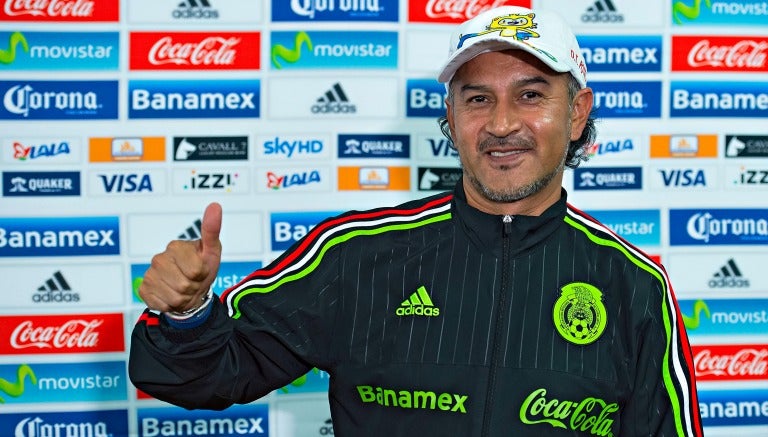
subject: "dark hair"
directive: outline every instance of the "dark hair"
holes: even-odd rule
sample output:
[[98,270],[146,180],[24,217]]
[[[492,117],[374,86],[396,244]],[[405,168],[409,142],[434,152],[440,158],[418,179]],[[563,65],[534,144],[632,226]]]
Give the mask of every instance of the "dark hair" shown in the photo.
[[[576,140],[570,141],[566,155],[565,166],[569,168],[577,168],[583,162],[589,158],[588,151],[588,147],[593,144],[597,136],[596,119],[597,108],[593,107],[591,112],[580,137]],[[443,134],[449,141],[449,146],[455,149],[447,118],[444,114],[437,119],[438,124]],[[569,100],[572,101],[581,87],[572,75],[568,84],[568,90]],[[447,99],[451,101],[453,97],[449,84]]]

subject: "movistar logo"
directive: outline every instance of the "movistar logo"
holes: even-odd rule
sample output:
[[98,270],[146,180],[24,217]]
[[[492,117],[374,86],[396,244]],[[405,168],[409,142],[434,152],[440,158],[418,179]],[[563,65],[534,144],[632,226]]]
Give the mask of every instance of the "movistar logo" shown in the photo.
[[398,390],[366,385],[356,385],[362,403],[374,403],[386,407],[394,407],[406,409],[412,409],[437,410],[467,414],[465,403],[469,396],[453,393],[437,393],[433,391],[410,390]]
[[616,403],[609,403],[602,399],[592,397],[588,397],[578,401],[547,398],[547,390],[539,387],[526,397],[519,411],[520,420],[526,425],[547,424],[555,428],[569,429],[573,431],[584,432],[599,436],[612,436],[612,426],[620,406]]
[[698,328],[701,322],[701,315],[702,311],[706,316],[708,320],[711,316],[710,310],[705,301],[701,300],[697,300],[694,304],[693,311],[693,316],[688,316],[682,313],[682,318],[686,329],[690,329],[692,330]]
[[440,312],[439,308],[435,307],[425,287],[421,286],[409,298],[402,302],[399,308],[397,308],[396,313],[399,316],[408,316],[412,315],[417,316],[439,316]]
[[[31,384],[37,384],[37,378],[30,366],[23,364],[18,367],[17,372],[17,382],[12,383],[0,377],[0,393],[4,393],[12,397],[20,397],[24,392],[25,388],[24,384],[25,378],[29,377]],[[0,395],[0,404],[5,403],[5,399]]]
[[[701,4],[701,0],[695,0],[692,6],[688,5],[682,1],[678,1],[673,4],[673,13],[674,21],[678,24],[682,24],[682,21],[678,15],[681,15],[685,18],[691,20],[697,19],[700,13]],[[704,0],[707,7],[711,8],[711,4],[710,0]]]
[[303,31],[296,33],[294,47],[290,49],[280,44],[273,45],[271,52],[271,58],[273,65],[278,69],[283,68],[279,61],[281,59],[289,63],[295,63],[301,58],[301,48],[302,44],[306,44],[309,51],[313,50],[312,42],[308,34]]
[[27,42],[24,36],[21,32],[15,32],[10,35],[9,40],[9,50],[0,50],[0,64],[11,64],[15,60],[16,56],[16,48],[20,43],[24,52],[29,52],[29,47]]

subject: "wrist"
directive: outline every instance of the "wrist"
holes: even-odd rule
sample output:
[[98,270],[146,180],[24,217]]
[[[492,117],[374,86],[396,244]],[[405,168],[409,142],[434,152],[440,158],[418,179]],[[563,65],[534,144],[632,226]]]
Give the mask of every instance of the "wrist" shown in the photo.
[[169,311],[165,313],[167,315],[172,318],[176,320],[184,320],[192,318],[196,315],[203,311],[210,305],[212,300],[213,292],[212,288],[209,288],[208,292],[202,296],[200,303],[196,306],[191,308],[184,311],[176,312],[178,311]]

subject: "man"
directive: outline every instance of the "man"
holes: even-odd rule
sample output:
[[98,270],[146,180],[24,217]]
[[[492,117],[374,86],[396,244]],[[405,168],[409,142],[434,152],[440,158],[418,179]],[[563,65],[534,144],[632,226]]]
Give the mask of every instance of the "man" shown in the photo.
[[596,221],[568,205],[562,183],[564,167],[578,165],[584,147],[593,139],[592,98],[577,41],[563,21],[552,13],[503,6],[483,13],[459,27],[438,80],[447,84],[447,113],[441,124],[458,151],[464,175],[455,190],[394,207],[347,213],[324,221],[271,264],[255,272],[217,299],[208,291],[218,268],[222,249],[218,236],[223,215],[218,203],[205,209],[201,241],[171,243],[165,252],[154,257],[139,292],[149,308],[134,329],[129,374],[137,387],[163,400],[189,408],[221,408],[258,399],[316,367],[330,373],[329,397],[336,436],[499,436],[504,435],[701,436],[690,350],[665,270]]

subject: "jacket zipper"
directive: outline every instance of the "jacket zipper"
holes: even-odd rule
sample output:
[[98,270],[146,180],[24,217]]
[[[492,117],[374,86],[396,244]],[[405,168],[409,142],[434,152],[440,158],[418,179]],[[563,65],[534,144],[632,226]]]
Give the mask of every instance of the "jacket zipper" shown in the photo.
[[492,347],[489,372],[488,387],[485,404],[482,430],[480,435],[486,437],[490,434],[491,414],[492,406],[494,402],[496,387],[496,382],[497,364],[500,359],[500,353],[499,328],[503,326],[503,316],[505,312],[506,302],[506,290],[508,286],[509,242],[508,236],[512,233],[512,222],[514,217],[510,215],[505,215],[501,218],[503,222],[502,233],[502,272],[499,302],[493,334]]

